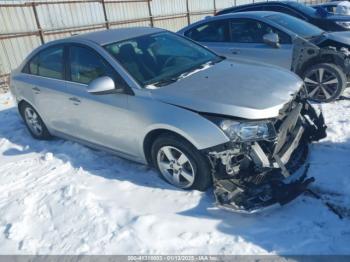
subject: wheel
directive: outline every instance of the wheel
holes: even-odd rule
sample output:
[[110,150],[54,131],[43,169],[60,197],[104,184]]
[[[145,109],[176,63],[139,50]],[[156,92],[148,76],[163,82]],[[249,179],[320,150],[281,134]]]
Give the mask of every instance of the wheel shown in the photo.
[[152,157],[153,163],[163,178],[169,183],[177,187],[184,189],[195,189],[201,191],[205,191],[212,184],[211,169],[209,165],[209,161],[191,144],[184,139],[171,135],[162,135],[156,139],[152,146]]
[[335,100],[341,95],[347,84],[347,80],[346,76],[340,67],[333,64],[324,63],[320,63],[310,67],[305,72],[303,77],[308,95],[311,100],[318,102],[330,102]]
[[41,118],[35,109],[29,104],[24,102],[20,107],[20,112],[29,131],[34,138],[42,140],[47,140],[51,138],[51,136],[46,126]]

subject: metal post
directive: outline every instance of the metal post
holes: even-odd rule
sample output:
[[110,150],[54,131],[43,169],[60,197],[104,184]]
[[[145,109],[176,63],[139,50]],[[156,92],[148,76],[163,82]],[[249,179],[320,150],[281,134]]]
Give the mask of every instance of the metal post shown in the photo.
[[190,21],[190,15],[189,4],[189,0],[186,0],[186,5],[187,19],[188,24],[189,26],[191,22]]
[[106,27],[106,29],[109,29],[109,23],[106,10],[105,1],[106,0],[101,0],[101,2],[103,9],[104,16]]
[[149,15],[150,20],[150,24],[153,28],[154,24],[153,17],[151,8],[151,4],[150,1],[152,0],[147,0]]
[[35,19],[39,34],[42,45],[43,44],[45,43],[42,29],[40,23],[39,18],[38,16],[35,2],[32,2],[32,7]]
[[215,15],[217,11],[216,4],[216,0],[213,0],[214,12]]

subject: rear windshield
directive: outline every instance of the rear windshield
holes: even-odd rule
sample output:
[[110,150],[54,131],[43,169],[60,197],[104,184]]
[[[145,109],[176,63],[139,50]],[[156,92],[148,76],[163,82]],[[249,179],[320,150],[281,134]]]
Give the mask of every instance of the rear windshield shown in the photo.
[[317,27],[300,19],[284,14],[275,14],[271,15],[266,17],[266,18],[284,27],[298,35],[302,37],[307,38],[316,36],[320,35],[325,31],[323,31]]
[[304,4],[303,4],[296,2],[289,1],[288,4],[289,5],[293,7],[303,13],[310,16],[316,16],[317,14],[316,10],[313,8]]

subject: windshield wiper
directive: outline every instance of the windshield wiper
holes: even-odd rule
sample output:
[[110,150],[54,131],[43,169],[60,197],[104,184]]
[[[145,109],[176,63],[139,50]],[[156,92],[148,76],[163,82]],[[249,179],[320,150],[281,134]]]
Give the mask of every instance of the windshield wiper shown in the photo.
[[199,65],[194,67],[187,71],[179,75],[168,78],[163,79],[159,81],[146,85],[146,89],[147,88],[151,89],[155,87],[160,87],[165,86],[172,83],[177,82],[177,81],[190,75],[194,72],[198,70],[200,70],[208,66],[214,65],[215,64],[223,60],[224,60],[223,56],[218,59],[212,60]]
[[167,85],[175,82],[178,81],[179,77],[172,77],[170,78],[166,78],[156,82],[146,85],[147,88],[152,88],[152,86],[157,87],[159,87]]

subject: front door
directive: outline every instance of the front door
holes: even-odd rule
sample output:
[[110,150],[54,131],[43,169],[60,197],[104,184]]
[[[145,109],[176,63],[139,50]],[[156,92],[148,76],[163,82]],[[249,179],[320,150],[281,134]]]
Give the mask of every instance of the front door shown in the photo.
[[[231,40],[232,44],[230,51],[229,49],[230,56],[263,62],[272,64],[286,68],[291,70],[292,52],[292,41],[290,36],[260,21],[251,19],[232,19],[230,25]],[[274,47],[265,43],[264,44],[263,36],[269,33],[276,33],[279,37],[279,47]]]
[[127,103],[129,95],[122,93],[99,95],[95,95],[87,92],[87,87],[90,82],[101,76],[109,76],[114,80],[116,85],[122,84],[120,78],[116,71],[95,51],[91,48],[79,45],[73,45],[69,47],[68,64],[68,69],[67,96],[65,104],[69,112],[68,118],[69,126],[68,135],[105,148],[114,150],[121,154],[124,154],[126,158],[130,152],[130,141],[128,141],[129,134],[128,123],[129,120],[128,115]]

